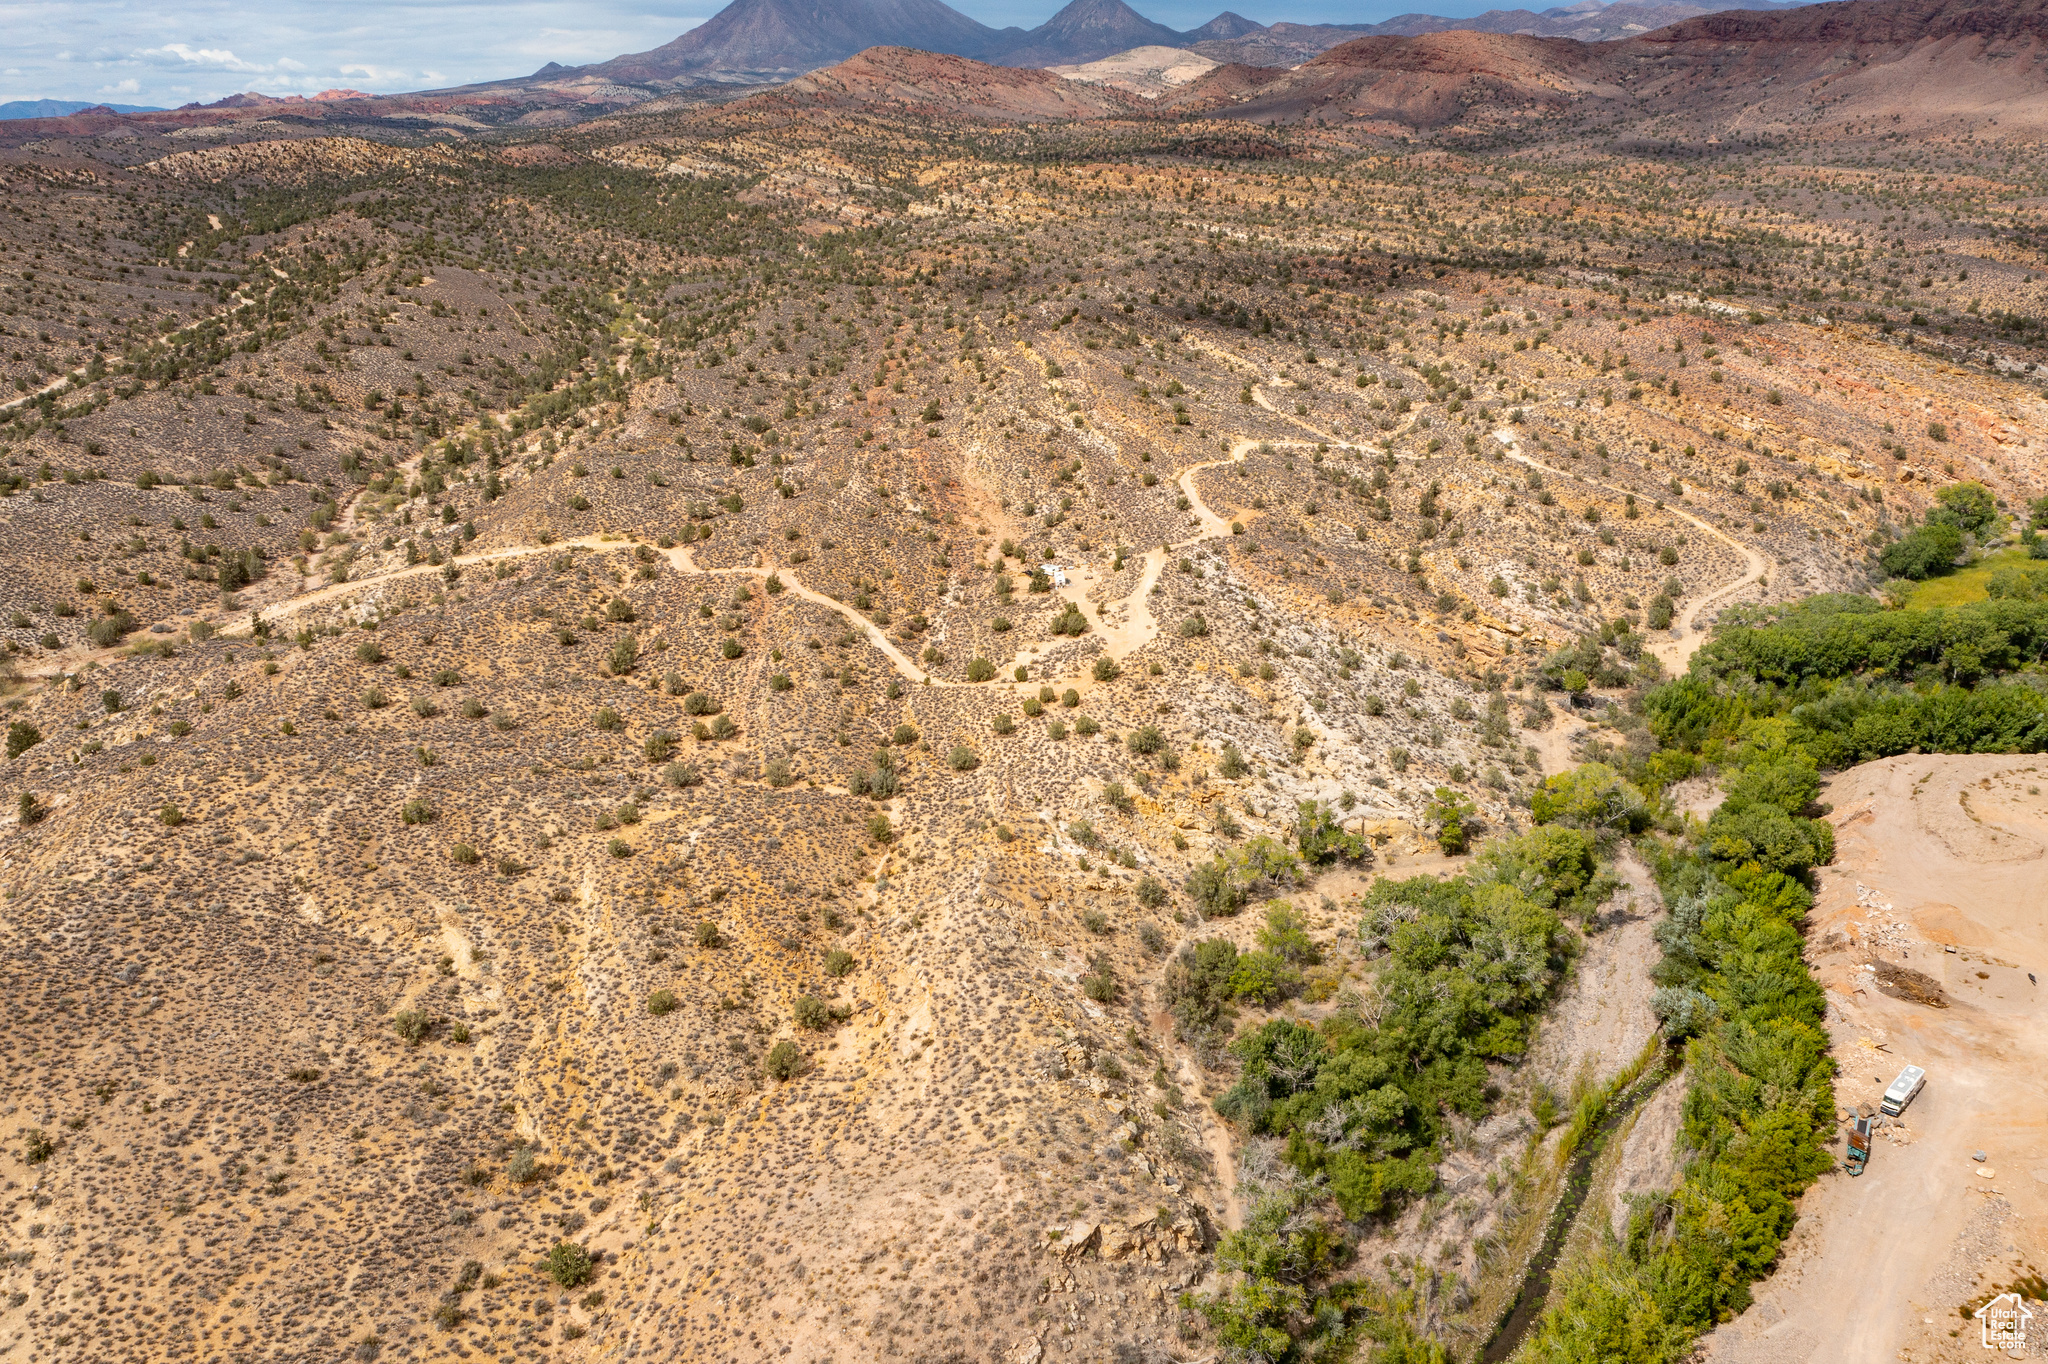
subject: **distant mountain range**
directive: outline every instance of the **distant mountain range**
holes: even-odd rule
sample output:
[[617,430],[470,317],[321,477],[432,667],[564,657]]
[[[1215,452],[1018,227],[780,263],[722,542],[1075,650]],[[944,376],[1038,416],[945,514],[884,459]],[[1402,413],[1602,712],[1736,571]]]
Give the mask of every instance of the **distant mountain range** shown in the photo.
[[923,120],[1174,119],[1189,117],[1267,125],[1317,124],[1391,136],[1453,127],[1480,133],[1533,131],[1588,115],[1610,118],[1633,139],[1704,146],[1811,115],[1821,91],[1835,125],[1959,129],[1995,121],[2004,137],[2038,138],[2048,126],[2048,76],[2010,57],[2048,44],[2048,0],[1843,0],[1774,13],[1718,11],[1625,40],[1591,43],[1545,36],[1466,31],[1356,36],[1290,69],[1226,63],[1171,81],[1151,70],[1175,49],[1152,47],[1123,54],[1090,72],[1026,70],[899,48],[872,48],[839,65],[743,98],[728,107],[768,121],[860,106],[894,108]]
[[161,112],[158,106],[142,106],[48,99],[34,99],[0,103],[0,120],[30,119],[60,117],[91,110],[103,110],[117,114]]
[[1586,0],[1546,11],[1496,10],[1466,20],[1414,13],[1376,24],[1339,25],[1259,24],[1227,10],[1194,30],[1177,31],[1146,18],[1122,0],[1073,0],[1036,29],[990,28],[936,0],[735,0],[708,21],[659,48],[577,68],[549,63],[534,79],[601,78],[632,85],[780,81],[831,65],[873,46],[898,46],[1017,67],[1045,67],[1086,63],[1140,47],[1186,48],[1223,63],[1289,67],[1359,36],[1411,36],[1457,30],[1603,41],[1630,37],[1697,16],[1729,9],[1768,10],[1798,8],[1801,0],[1658,0],[1654,2]]

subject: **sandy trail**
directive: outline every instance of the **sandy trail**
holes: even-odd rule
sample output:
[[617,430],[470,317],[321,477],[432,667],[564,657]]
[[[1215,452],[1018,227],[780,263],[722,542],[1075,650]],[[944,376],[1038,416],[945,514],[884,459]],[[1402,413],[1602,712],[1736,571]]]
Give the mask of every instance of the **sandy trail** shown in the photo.
[[[1100,607],[1096,628],[1110,658],[1119,662],[1157,639],[1160,627],[1148,604],[1171,552],[1230,535],[1230,521],[1212,510],[1194,484],[1194,474],[1238,462],[1259,445],[1310,445],[1313,441],[1235,440],[1227,457],[1190,465],[1175,480],[1190,502],[1200,527],[1197,534],[1144,554],[1142,569],[1130,593]],[[909,682],[940,687],[975,687],[983,684],[934,678],[868,619],[843,602],[805,585],[793,567],[772,564],[707,569],[697,564],[689,547],[680,546],[660,552],[674,571],[685,576],[733,576],[763,579],[775,573],[791,594],[839,614]],[[415,578],[442,572],[442,567],[417,564],[307,590],[255,609],[253,616],[272,624],[294,613]],[[625,549],[638,542],[616,537],[589,535],[542,545],[518,545],[451,557],[449,563],[462,568],[579,549]],[[1097,580],[1094,569],[1081,565],[1059,594],[1063,599],[1081,603]],[[1082,674],[1059,679],[1041,678],[1042,682],[1085,688],[1093,684],[1092,676]],[[1020,649],[1011,666],[1032,662],[1028,652]],[[1253,394],[1263,402],[1263,395],[1255,385]]]
[[[81,365],[61,375],[41,388],[0,404],[0,413],[11,411],[36,402],[81,379],[88,373],[89,366]],[[201,324],[195,323],[164,335],[162,340],[167,343],[178,340]],[[233,304],[226,310],[230,314],[249,305],[254,301],[235,294]]]
[[[1761,580],[1769,564],[1764,555],[1689,512],[1667,505],[1664,510],[1728,545],[1744,558],[1746,568],[1742,575],[1696,598],[1675,621],[1674,628],[1680,637],[1652,643],[1651,649],[1670,674],[1683,673],[1705,636],[1697,624],[1701,614],[1726,602],[1730,597]],[[1495,440],[1508,449],[1508,458],[1532,468],[1626,496],[1631,490],[1545,464],[1521,452],[1519,436],[1510,428],[1500,428],[1493,433]]]

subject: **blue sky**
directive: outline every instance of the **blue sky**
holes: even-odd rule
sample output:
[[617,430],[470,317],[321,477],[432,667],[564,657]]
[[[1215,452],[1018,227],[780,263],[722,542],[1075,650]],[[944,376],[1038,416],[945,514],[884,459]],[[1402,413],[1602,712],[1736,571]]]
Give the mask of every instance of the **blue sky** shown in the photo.
[[[686,0],[668,4],[607,0],[478,3],[473,0],[275,0],[259,5],[206,0],[0,0],[0,101],[42,97],[170,106],[248,90],[287,95],[345,86],[380,94],[526,75],[550,60],[574,65],[658,46],[714,14],[720,4]],[[1480,0],[1343,3],[1339,0],[1287,0],[1282,4],[1229,6],[1259,22],[1373,22],[1414,10],[1461,16],[1509,6]],[[988,0],[954,5],[986,24],[1031,26],[1050,16],[1059,3]],[[1135,4],[1140,12],[1171,27],[1193,27],[1227,6],[1177,1]]]

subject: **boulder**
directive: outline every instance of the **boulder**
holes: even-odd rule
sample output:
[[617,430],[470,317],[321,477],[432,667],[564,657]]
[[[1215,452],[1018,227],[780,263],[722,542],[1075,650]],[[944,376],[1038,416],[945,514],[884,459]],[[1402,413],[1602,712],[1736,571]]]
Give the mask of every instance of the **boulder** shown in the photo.
[[1070,1263],[1082,1257],[1087,1251],[1100,1246],[1102,1231],[1100,1224],[1083,1219],[1070,1223],[1052,1245],[1061,1261]]

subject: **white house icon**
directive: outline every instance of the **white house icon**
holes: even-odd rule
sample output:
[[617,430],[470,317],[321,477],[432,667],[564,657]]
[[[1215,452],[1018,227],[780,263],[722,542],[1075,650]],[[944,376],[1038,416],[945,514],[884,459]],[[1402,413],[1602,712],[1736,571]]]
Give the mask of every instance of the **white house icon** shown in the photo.
[[1988,1349],[2003,1349],[2026,1346],[2029,1324],[2033,1315],[2018,1292],[2007,1292],[1994,1297],[1974,1314],[1981,1321],[1984,1347]]

